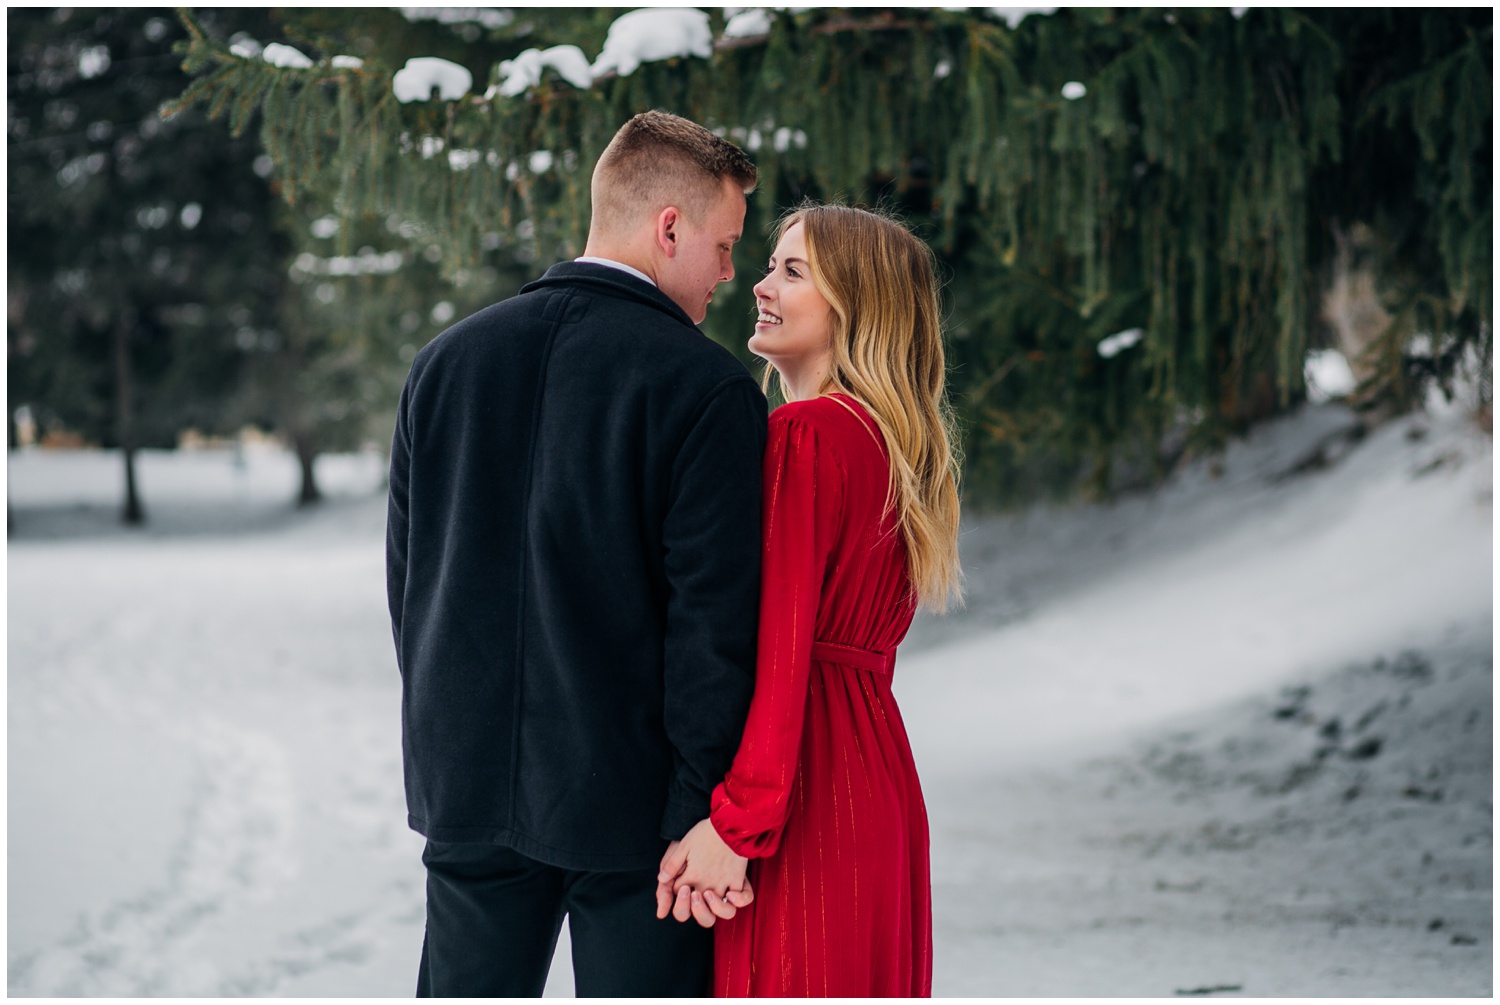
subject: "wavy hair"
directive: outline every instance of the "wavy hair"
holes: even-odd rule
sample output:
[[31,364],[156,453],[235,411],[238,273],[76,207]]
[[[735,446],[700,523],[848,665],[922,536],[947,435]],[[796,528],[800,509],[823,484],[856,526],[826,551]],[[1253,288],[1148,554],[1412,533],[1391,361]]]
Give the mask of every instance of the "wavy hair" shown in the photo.
[[831,365],[821,392],[838,391],[863,404],[883,434],[891,464],[887,509],[896,511],[907,548],[908,574],[920,605],[939,612],[963,598],[957,544],[959,523],[958,466],[952,413],[945,396],[945,361],[935,258],[929,247],[895,219],[878,212],[840,205],[805,203],[783,216],[776,226],[773,244],[793,225],[802,223],[811,278],[834,312]]

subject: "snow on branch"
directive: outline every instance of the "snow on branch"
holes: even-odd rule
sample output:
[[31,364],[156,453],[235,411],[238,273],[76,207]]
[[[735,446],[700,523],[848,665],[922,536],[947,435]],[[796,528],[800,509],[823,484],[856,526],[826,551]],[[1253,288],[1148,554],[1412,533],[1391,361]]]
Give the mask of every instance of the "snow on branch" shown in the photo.
[[1345,356],[1336,349],[1310,350],[1305,356],[1304,377],[1308,400],[1314,403],[1321,403],[1335,398],[1346,397],[1356,389],[1358,382]]
[[299,254],[289,269],[289,274],[294,280],[301,281],[313,276],[387,275],[399,271],[404,262],[403,253],[397,249],[380,254],[369,248],[363,250],[356,256],[344,256],[322,257],[306,252]]
[[551,67],[563,79],[576,88],[585,89],[592,85],[594,76],[587,58],[576,45],[558,45],[545,50],[527,49],[513,59],[504,61],[498,66],[502,80],[486,92],[485,97],[490,98],[497,94],[504,97],[515,97],[541,82],[544,69]]
[[742,38],[769,35],[772,27],[772,18],[770,12],[763,8],[752,8],[735,13],[726,23],[723,33],[723,38]]
[[265,46],[260,56],[267,63],[281,68],[302,69],[310,68],[315,64],[309,57],[294,47],[281,43],[274,42]]
[[436,21],[444,25],[476,24],[485,29],[492,30],[507,27],[514,19],[513,13],[502,8],[424,7],[402,7],[396,8],[409,22]]
[[1011,30],[1015,30],[1026,17],[1033,14],[1047,16],[1054,14],[1059,9],[1055,7],[992,7],[986,9],[990,14],[1004,21]]
[[650,8],[636,10],[623,15],[610,25],[604,47],[591,69],[594,79],[612,71],[621,76],[630,76],[642,63],[691,56],[708,59],[713,54],[713,39],[707,12],[695,9],[661,9]]
[[456,100],[468,93],[472,85],[472,74],[464,67],[445,59],[434,57],[415,57],[408,60],[403,68],[395,74],[392,83],[394,93],[398,101],[405,103],[430,100],[434,87],[438,90],[440,100]]
[[1111,335],[1100,341],[1097,346],[1097,351],[1100,356],[1106,359],[1112,358],[1122,351],[1139,343],[1144,338],[1144,331],[1140,328],[1132,328]]

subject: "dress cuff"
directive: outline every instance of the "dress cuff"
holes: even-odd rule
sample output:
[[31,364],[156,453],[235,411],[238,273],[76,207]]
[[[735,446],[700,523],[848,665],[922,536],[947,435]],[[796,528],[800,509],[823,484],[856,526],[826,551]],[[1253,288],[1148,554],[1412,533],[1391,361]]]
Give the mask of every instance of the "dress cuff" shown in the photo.
[[733,802],[726,789],[725,784],[721,783],[714,790],[711,798],[712,808],[709,818],[715,830],[735,854],[745,858],[763,858],[773,855],[779,846],[782,827],[778,826],[770,830],[756,829],[753,823],[746,819],[747,814]]

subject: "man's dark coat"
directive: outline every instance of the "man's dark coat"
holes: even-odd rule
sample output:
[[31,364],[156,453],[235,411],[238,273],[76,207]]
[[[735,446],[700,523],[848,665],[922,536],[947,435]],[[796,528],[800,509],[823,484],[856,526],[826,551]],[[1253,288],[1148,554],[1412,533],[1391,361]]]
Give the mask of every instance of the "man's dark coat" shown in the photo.
[[666,845],[709,814],[709,796],[734,757],[752,693],[760,563],[760,472],[766,432],[766,401],[741,363],[698,331],[684,312],[651,284],[605,265],[564,262],[522,292],[447,329],[417,355],[402,395],[392,449],[387,550],[388,597],[403,685],[403,749],[410,826],[433,841],[499,843],[544,863],[581,871],[654,868]]

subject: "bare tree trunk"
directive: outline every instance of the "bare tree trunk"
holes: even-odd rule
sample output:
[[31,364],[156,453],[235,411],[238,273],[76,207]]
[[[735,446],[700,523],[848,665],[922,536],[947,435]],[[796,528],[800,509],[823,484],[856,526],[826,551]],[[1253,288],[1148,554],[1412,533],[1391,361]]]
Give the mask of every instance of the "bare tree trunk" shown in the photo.
[[[15,412],[13,408],[7,407],[8,433],[8,453],[17,449],[18,443],[17,425],[15,419]],[[13,531],[14,526],[13,509],[9,494],[9,480],[7,480],[7,532]]]
[[293,443],[301,471],[301,486],[297,502],[299,508],[318,503],[322,497],[315,480],[314,463],[319,452],[312,436],[301,433],[293,435]]
[[125,476],[125,498],[121,518],[126,525],[141,525],[146,521],[137,490],[135,466],[136,451],[132,419],[133,405],[133,384],[128,341],[133,319],[127,311],[114,325],[114,345],[117,409],[117,434],[124,462]]

